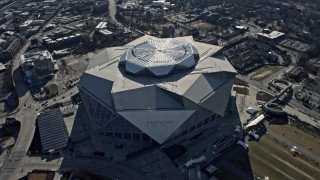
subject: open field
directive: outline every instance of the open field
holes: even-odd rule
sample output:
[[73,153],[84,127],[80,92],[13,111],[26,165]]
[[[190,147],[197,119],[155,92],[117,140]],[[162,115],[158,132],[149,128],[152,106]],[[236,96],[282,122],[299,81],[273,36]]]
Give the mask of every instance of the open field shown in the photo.
[[245,87],[241,87],[237,86],[239,87],[233,87],[233,91],[236,91],[238,94],[249,95],[249,89]]
[[258,81],[261,81],[268,77],[270,75],[279,70],[283,68],[283,66],[263,65],[265,66],[262,66],[256,69],[249,74],[249,76]]
[[243,150],[240,153],[233,157],[233,161],[241,167],[250,171],[256,176],[263,178],[267,176],[271,179],[317,179],[320,175],[320,166],[313,163],[302,158],[298,156],[293,156],[288,147],[286,147],[281,144],[279,144],[272,139],[264,135],[259,141],[253,141],[249,142],[249,153]]
[[259,91],[256,95],[256,100],[261,101],[268,101],[272,99],[273,97],[273,96],[263,91]]
[[234,83],[234,85],[237,85],[249,87],[249,84],[246,82],[237,78],[235,78]]
[[284,134],[284,136],[293,142],[294,142],[298,145],[302,146],[310,150],[315,154],[320,156],[320,139],[312,135],[301,130],[296,127],[289,124],[283,125],[276,125],[272,124],[267,127],[269,129],[280,134]]
[[289,149],[280,144],[278,144],[273,140],[266,136],[263,136],[259,142],[253,141],[249,143],[250,150],[249,151],[249,159],[253,173],[254,174],[260,177],[268,176],[271,179],[317,179],[320,175],[320,167],[299,157],[294,157]]
[[57,85],[53,84],[51,84],[47,86],[44,88],[48,90],[49,97],[50,96],[54,96],[58,95],[58,89]]
[[197,22],[199,23],[195,23],[191,26],[194,28],[198,29],[198,30],[201,34],[205,34],[213,30],[214,28],[215,27],[211,24],[203,22]]

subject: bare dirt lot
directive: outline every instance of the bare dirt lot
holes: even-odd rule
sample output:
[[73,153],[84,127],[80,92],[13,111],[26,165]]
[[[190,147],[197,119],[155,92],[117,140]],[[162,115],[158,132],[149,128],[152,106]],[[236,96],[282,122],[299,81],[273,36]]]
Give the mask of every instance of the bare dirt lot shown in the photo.
[[256,80],[261,81],[263,80],[273,73],[283,68],[282,66],[275,66],[269,65],[265,65],[263,66],[262,66],[251,72],[248,76],[249,76]]

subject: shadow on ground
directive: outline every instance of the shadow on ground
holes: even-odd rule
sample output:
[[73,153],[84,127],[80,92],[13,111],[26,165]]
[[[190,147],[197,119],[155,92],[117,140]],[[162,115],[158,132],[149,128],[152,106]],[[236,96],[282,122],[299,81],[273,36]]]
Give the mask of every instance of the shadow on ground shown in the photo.
[[[127,158],[122,161],[116,161],[112,159],[106,154],[102,154],[96,153],[93,149],[92,141],[99,141],[87,131],[90,127],[89,119],[82,104],[80,104],[74,120],[73,127],[70,134],[69,144],[68,148],[64,149],[61,156],[45,156],[49,162],[63,156],[63,159],[57,170],[64,171],[81,170],[104,176],[111,179],[164,179],[180,179],[176,177],[184,177],[188,179],[192,178],[196,173],[198,169],[196,165],[189,168],[184,167],[184,160],[180,163],[175,163],[175,159],[186,155],[187,151],[181,151],[181,154],[176,154],[175,157],[170,157],[174,169],[158,173],[146,174],[146,169],[150,168],[150,171],[159,172],[159,168],[154,164],[162,164],[157,161],[167,161],[169,156],[164,149],[154,148],[146,149],[143,154],[150,154],[150,162],[146,159],[141,160],[141,156]],[[206,153],[207,159],[205,162],[200,164],[199,172],[204,176],[212,177],[213,176],[219,179],[243,179],[247,180],[254,179],[248,151],[241,146],[236,144],[239,136],[243,139],[241,134],[235,130],[235,126],[241,124],[237,109],[236,107],[226,113],[226,118],[219,120],[219,124],[216,128],[207,130],[202,134],[193,137],[186,141],[197,143],[205,138],[212,136],[211,131],[215,130],[219,138],[215,141],[205,141],[204,152],[201,146],[199,153]],[[152,163],[152,154],[157,152],[158,151],[164,156]],[[211,174],[205,170],[211,164],[218,168]],[[106,148],[115,148],[114,145],[106,144]],[[134,162],[142,162],[137,166],[133,166]],[[223,121],[231,121],[230,124]],[[206,148],[207,145],[213,148]],[[213,150],[215,151],[215,155],[213,155]],[[187,149],[190,147],[182,147]],[[215,148],[217,146],[220,148]]]
[[21,73],[20,68],[16,68],[13,72],[13,79],[15,83],[15,87],[19,87],[17,88],[16,89],[17,95],[19,98],[24,96],[28,91],[27,87],[22,77],[22,71]]

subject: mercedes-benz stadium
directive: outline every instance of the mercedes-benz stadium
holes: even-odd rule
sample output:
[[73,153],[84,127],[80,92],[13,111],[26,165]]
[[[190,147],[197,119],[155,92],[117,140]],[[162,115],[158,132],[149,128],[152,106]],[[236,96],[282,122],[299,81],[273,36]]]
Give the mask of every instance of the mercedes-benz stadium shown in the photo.
[[224,115],[228,113],[229,100],[236,71],[221,52],[221,47],[194,41],[191,36],[163,39],[145,35],[124,46],[108,48],[96,55],[92,60],[87,71],[82,76],[78,85],[81,98],[90,119],[90,123],[95,133],[120,139],[126,139],[130,141],[137,141],[156,142],[162,145],[176,143],[184,139],[189,138],[208,128],[213,128],[223,120]]

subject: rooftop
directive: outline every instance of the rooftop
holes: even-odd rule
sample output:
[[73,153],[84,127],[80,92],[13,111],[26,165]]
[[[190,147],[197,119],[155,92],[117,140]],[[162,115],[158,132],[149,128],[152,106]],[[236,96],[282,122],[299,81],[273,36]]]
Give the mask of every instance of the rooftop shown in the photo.
[[30,53],[22,55],[21,56],[21,64],[28,62],[39,60],[41,60],[48,59],[48,58],[52,59],[52,57],[49,51],[45,50],[46,51],[41,51],[34,53]]
[[6,69],[6,68],[4,64],[0,62],[0,72]]
[[154,76],[166,76],[175,69],[178,70],[185,70],[195,66],[196,62],[198,61],[199,55],[197,49],[191,44],[186,42],[180,41],[174,38],[169,38],[167,39],[150,39],[133,47],[129,49],[121,56],[120,60],[120,64],[125,66],[125,71],[131,74],[138,75],[143,75],[150,74]]
[[[221,51],[221,47],[203,43],[195,42],[191,36],[182,37],[170,39],[159,39],[155,37],[146,35],[131,42],[125,46],[108,48],[96,55],[91,62],[88,70],[82,76],[78,85],[82,93],[89,94],[93,98],[104,104],[104,107],[110,111],[113,117],[121,116],[139,129],[149,136],[161,144],[173,134],[182,124],[188,120],[192,121],[200,111],[210,114],[213,112],[223,116],[226,111],[231,89],[236,72],[232,66],[224,56]],[[142,67],[140,72],[150,72],[147,74],[138,74],[128,73],[127,65],[121,65],[121,63],[130,63]],[[167,67],[171,67],[173,71],[166,71]],[[154,73],[150,77],[149,73]],[[133,53],[129,56],[128,57],[128,53]],[[151,67],[151,71],[147,68]]]
[[[89,65],[89,70],[86,71],[82,77],[81,83],[87,84],[92,91],[91,93],[97,95],[95,96],[105,95],[105,91],[101,91],[101,83],[105,80],[115,82],[111,85],[112,89],[112,93],[122,92],[131,89],[140,88],[154,85],[163,89],[167,89],[174,93],[181,95],[188,94],[192,97],[188,97],[199,103],[203,98],[202,93],[188,92],[187,91],[193,83],[202,78],[201,74],[216,74],[215,78],[216,86],[222,83],[225,79],[229,79],[228,75],[233,77],[236,71],[220,51],[221,47],[213,45],[193,41],[192,36],[188,36],[175,38],[177,41],[190,44],[197,49],[199,56],[199,60],[194,64],[194,68],[177,72],[163,77],[145,76],[137,76],[126,73],[124,68],[118,68],[119,62],[123,54],[144,42],[159,39],[155,37],[146,35],[135,40],[124,46],[107,48],[95,56]],[[110,98],[104,97],[103,99],[107,105],[113,106]],[[95,76],[100,78],[101,82],[97,84],[91,80]]]
[[107,22],[101,22],[94,28],[97,29],[103,29],[107,28]]
[[268,34],[266,33],[257,33],[257,35],[263,36],[270,39],[277,39],[279,37],[284,35],[286,33],[284,33],[277,31],[272,31],[272,32]]
[[63,119],[63,116],[60,109],[58,108],[57,108],[40,114],[37,118],[38,127],[39,129],[41,142],[43,151],[57,150],[67,146],[68,138],[68,134],[66,126]]

